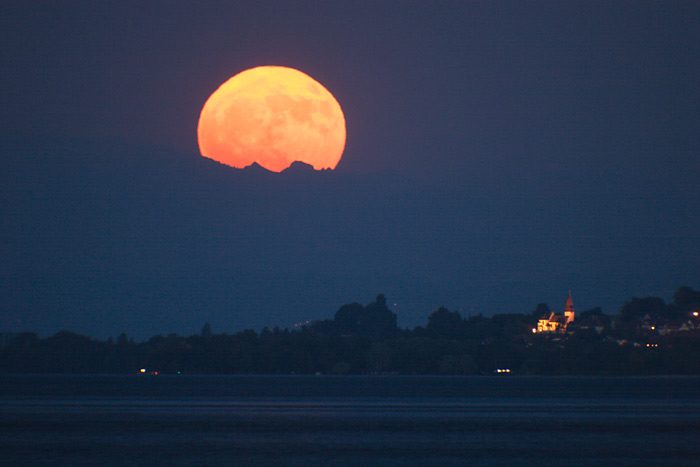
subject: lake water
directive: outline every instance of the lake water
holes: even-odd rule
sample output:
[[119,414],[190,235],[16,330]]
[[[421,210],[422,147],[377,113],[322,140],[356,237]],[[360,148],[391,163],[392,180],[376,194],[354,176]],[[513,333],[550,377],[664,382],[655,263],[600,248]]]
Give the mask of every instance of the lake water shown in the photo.
[[0,375],[0,465],[14,466],[139,465],[198,466],[202,465],[397,466],[407,465],[570,466],[589,465],[700,466],[700,378],[490,377],[366,376],[132,376]]

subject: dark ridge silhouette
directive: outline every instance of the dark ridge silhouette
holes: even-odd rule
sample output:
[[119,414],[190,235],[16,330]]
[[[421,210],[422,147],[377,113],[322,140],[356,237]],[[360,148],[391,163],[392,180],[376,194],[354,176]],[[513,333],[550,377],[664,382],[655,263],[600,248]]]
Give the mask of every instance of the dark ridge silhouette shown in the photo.
[[312,165],[305,163],[301,161],[294,161],[289,167],[281,171],[281,173],[286,174],[304,174],[316,172]]
[[274,172],[268,170],[261,166],[256,162],[252,162],[254,163],[250,165],[238,170],[241,170],[248,174],[273,174]]

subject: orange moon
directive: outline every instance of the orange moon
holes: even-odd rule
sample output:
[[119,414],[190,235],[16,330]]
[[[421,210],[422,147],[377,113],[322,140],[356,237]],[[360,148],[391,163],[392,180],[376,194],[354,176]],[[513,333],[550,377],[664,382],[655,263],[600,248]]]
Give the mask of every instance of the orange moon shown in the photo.
[[206,101],[200,115],[197,132],[200,151],[203,156],[236,168],[244,168],[256,162],[270,171],[279,172],[287,168],[295,161],[307,163],[317,170],[335,168],[343,153],[346,137],[345,119],[341,107],[331,93],[319,83],[307,75],[295,69],[277,66],[262,66],[243,71],[222,84]]

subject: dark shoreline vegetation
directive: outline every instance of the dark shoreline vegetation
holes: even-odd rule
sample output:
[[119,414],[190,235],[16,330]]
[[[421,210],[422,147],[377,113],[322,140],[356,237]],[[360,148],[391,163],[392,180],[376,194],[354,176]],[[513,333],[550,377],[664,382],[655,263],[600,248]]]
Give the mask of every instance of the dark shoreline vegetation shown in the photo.
[[489,318],[480,315],[467,318],[441,307],[429,316],[427,324],[410,330],[397,328],[397,315],[390,311],[382,294],[366,306],[356,303],[341,305],[332,320],[317,321],[293,330],[264,328],[260,333],[249,329],[233,334],[215,334],[207,322],[200,334],[187,337],[171,334],[165,337],[157,335],[139,344],[125,334],[102,341],[67,331],[42,339],[34,332],[25,332],[4,336],[0,356],[0,373],[206,374],[410,374],[476,375],[481,374],[566,375],[700,375],[700,292],[684,285],[674,293],[672,303],[667,304],[659,297],[633,298],[625,302],[618,315],[605,315],[598,307],[578,313],[565,331],[536,332],[539,320],[552,314],[546,304],[539,304],[531,314],[497,314]]

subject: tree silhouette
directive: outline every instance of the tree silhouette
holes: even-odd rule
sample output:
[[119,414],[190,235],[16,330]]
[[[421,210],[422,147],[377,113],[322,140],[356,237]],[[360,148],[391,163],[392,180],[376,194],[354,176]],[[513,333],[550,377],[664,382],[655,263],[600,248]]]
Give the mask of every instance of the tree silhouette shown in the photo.
[[623,322],[629,322],[643,318],[645,315],[660,316],[664,315],[665,307],[664,301],[660,298],[656,297],[652,297],[638,298],[634,297],[629,301],[625,301],[625,302],[620,310],[620,317]]
[[428,323],[426,327],[427,334],[432,337],[443,337],[455,339],[464,336],[464,322],[460,314],[457,311],[451,312],[443,306],[442,306],[428,317]]
[[373,337],[387,337],[396,333],[398,329],[397,324],[397,319],[396,314],[390,311],[386,304],[386,298],[383,294],[379,294],[376,298],[375,302],[370,303],[365,307],[363,315],[364,327],[364,334]]
[[542,318],[549,318],[551,311],[549,307],[546,303],[539,303],[533,311],[532,314],[533,318],[538,319],[538,320]]
[[353,303],[344,305],[335,313],[334,322],[337,330],[342,334],[366,336],[376,338],[389,336],[394,334],[398,331],[396,314],[390,311],[386,304],[386,298],[383,294],[379,294],[375,301],[364,307],[358,303]]
[[673,303],[684,311],[689,311],[692,309],[700,309],[700,291],[697,291],[687,286],[683,286],[677,289],[673,296]]
[[356,302],[354,303],[348,304],[341,306],[335,314],[334,319],[335,324],[341,333],[350,334],[358,334],[362,321],[362,315],[364,311],[364,307]]

